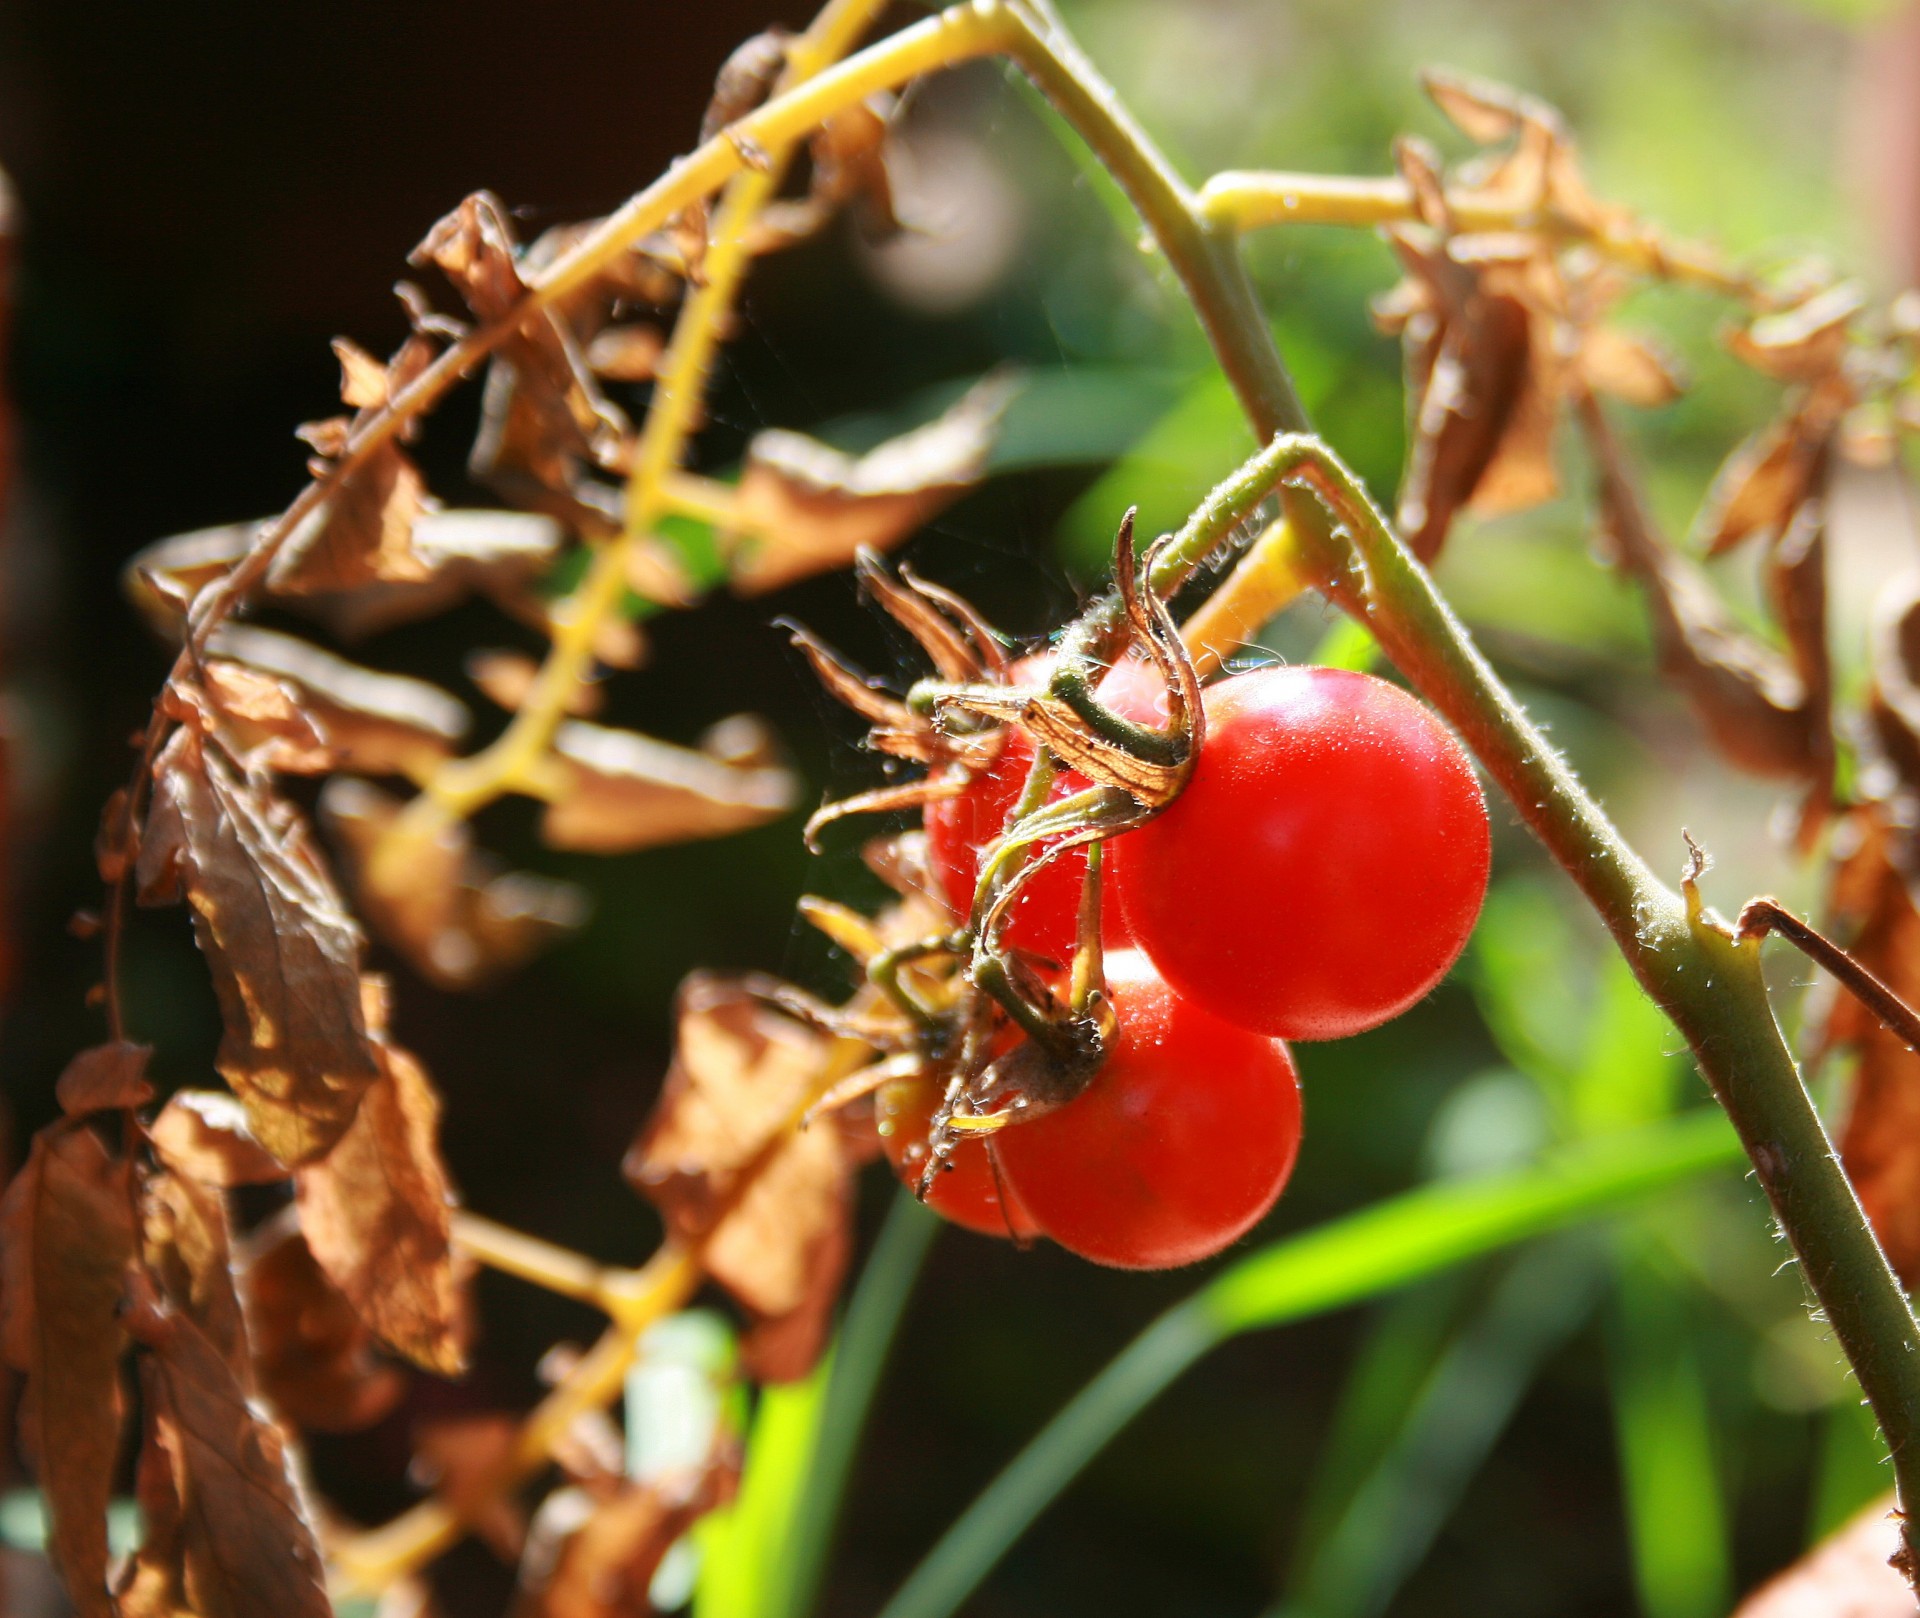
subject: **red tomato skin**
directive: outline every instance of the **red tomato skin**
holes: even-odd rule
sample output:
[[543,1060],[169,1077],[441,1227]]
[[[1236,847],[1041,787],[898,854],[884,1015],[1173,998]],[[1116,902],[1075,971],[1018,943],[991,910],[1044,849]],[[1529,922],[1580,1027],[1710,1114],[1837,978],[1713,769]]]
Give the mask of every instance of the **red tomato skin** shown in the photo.
[[1298,1075],[1284,1043],[1229,1024],[1169,988],[1137,949],[1109,954],[1106,967],[1119,1025],[1113,1048],[1087,1089],[1064,1107],[1002,1130],[997,1139],[1003,1177],[1041,1228],[1060,1245],[1096,1263],[1127,1269],[1159,1269],[1191,1264],[1212,1256],[1244,1234],[1270,1210],[1292,1171],[1302,1131]]
[[1444,976],[1471,934],[1487,887],[1491,847],[1485,802],[1464,749],[1428,709],[1400,689],[1370,675],[1313,666],[1255,670],[1220,681],[1206,690],[1207,739],[1190,783],[1163,815],[1108,844],[1113,893],[1132,936],[1174,988],[1224,1017],[1270,1036],[1314,1040],[1341,1038],[1380,1024],[1418,1002]]
[[[1041,1232],[1002,1176],[998,1181],[983,1138],[960,1140],[948,1168],[935,1177],[925,1199],[926,1205],[955,1225],[989,1236],[1027,1241]],[[916,1189],[926,1164],[928,1129],[939,1098],[935,1085],[926,1079],[905,1079],[883,1086],[876,1096],[876,1117],[883,1150],[901,1183]]]
[[[998,758],[958,795],[929,802],[923,814],[930,859],[942,893],[957,917],[964,920],[970,912],[977,880],[979,850],[1002,834],[1036,756],[1032,740],[1016,726],[1008,725]],[[1034,877],[1017,901],[1005,937],[1013,945],[1063,965],[1070,960],[1078,934],[1078,912],[1087,864],[1085,852],[1076,849]],[[1165,683],[1150,664],[1131,658],[1108,672],[1100,686],[1100,698],[1123,715],[1140,723],[1165,724]],[[1017,683],[1044,680],[1054,660],[1051,651],[1020,660],[1012,670]],[[1090,785],[1085,778],[1070,770],[1059,774],[1051,796],[1056,800]],[[1108,902],[1106,936],[1114,942],[1117,910]]]

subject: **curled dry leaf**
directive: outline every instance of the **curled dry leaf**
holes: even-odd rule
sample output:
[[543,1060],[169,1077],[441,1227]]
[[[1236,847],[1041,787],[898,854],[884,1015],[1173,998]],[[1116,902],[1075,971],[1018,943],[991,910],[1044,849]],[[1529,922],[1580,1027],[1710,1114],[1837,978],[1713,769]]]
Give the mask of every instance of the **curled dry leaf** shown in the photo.
[[1749,1596],[1738,1608],[1733,1618],[1912,1618],[1916,1603],[1911,1585],[1892,1563],[1901,1546],[1898,1509],[1891,1493],[1870,1505],[1800,1559]]
[[1865,291],[1859,284],[1848,282],[1819,288],[1790,308],[1761,315],[1727,333],[1726,346],[1740,360],[1767,375],[1785,382],[1816,383],[1836,375],[1846,355],[1852,322],[1867,306]]
[[332,1283],[314,1259],[299,1226],[297,1212],[291,1209],[252,1236],[240,1277],[256,1372],[264,1396],[287,1420],[306,1431],[353,1432],[378,1422],[397,1405],[407,1387],[403,1372],[377,1355],[372,1337],[346,1296]]
[[189,1317],[149,1298],[129,1314],[131,1328],[142,1345],[141,1369],[148,1431],[140,1476],[150,1535],[139,1559],[150,1573],[171,1562],[188,1609],[202,1618],[332,1618],[319,1549],[279,1432],[255,1410],[227,1359]]
[[709,751],[683,748],[632,733],[575,721],[560,725],[553,744],[554,785],[543,822],[541,835],[551,847],[612,854],[725,834],[764,823],[790,810],[795,800],[795,783],[787,769],[761,762],[738,763]]
[[402,823],[400,802],[367,782],[343,776],[329,782],[320,799],[321,821],[342,858],[358,908],[374,931],[430,982],[449,991],[479,988],[512,970],[585,921],[586,895],[574,885],[524,872],[506,872],[473,845],[465,823],[437,826],[427,837],[415,837]]
[[465,1415],[423,1423],[415,1429],[412,1480],[419,1486],[437,1491],[450,1509],[478,1535],[501,1560],[510,1564],[518,1561],[527,1536],[526,1514],[518,1502],[496,1485],[503,1467],[516,1448],[521,1423],[505,1412]]
[[665,340],[658,327],[642,324],[608,327],[595,335],[586,347],[586,362],[595,374],[606,379],[627,382],[651,381],[665,348]]
[[1803,504],[1822,495],[1830,471],[1836,439],[1853,394],[1845,382],[1833,379],[1807,391],[1784,415],[1737,447],[1718,470],[1696,521],[1695,538],[1712,556],[1725,552],[1755,534],[1778,536]]
[[812,574],[844,567],[862,548],[889,550],[982,478],[1003,414],[1019,384],[1014,377],[994,374],[980,381],[938,419],[856,458],[795,432],[776,431],[759,434],[751,443],[736,496],[733,537],[740,541],[729,567],[734,588],[745,595],[765,593]]
[[1833,756],[1825,671],[1823,597],[1816,600],[1819,539],[1814,531],[1798,535],[1796,558],[1778,582],[1798,624],[1793,661],[1738,626],[1697,567],[1674,551],[1652,526],[1625,463],[1624,454],[1595,405],[1588,400],[1581,409],[1600,464],[1600,516],[1614,560],[1643,586],[1662,672],[1684,691],[1722,755],[1755,774],[1803,780],[1823,791],[1831,775]]
[[[366,1093],[350,1128],[324,1157],[295,1171],[296,1200],[306,1241],[314,1257],[381,1341],[428,1370],[451,1376],[465,1369],[469,1325],[463,1266],[457,1269],[451,1246],[453,1191],[438,1151],[439,1099],[418,1060],[382,1035],[377,1040],[383,1075]],[[381,985],[369,979],[369,1025],[384,1029]]]
[[666,1552],[699,1518],[731,1496],[737,1466],[725,1461],[689,1474],[678,1474],[645,1483],[626,1483],[610,1495],[598,1496],[583,1489],[561,1490],[542,1505],[523,1563],[513,1618],[651,1618],[654,1610],[648,1598],[651,1582]]
[[[427,576],[428,566],[413,548],[414,521],[432,504],[419,470],[391,438],[343,476],[286,541],[268,572],[268,589],[281,595],[335,592],[377,581],[418,582]],[[421,374],[432,361],[435,346],[425,338],[411,336],[384,369],[344,341],[335,345],[343,367],[343,398],[363,411],[373,410]],[[348,442],[353,423],[343,418],[311,425],[301,432],[319,455],[312,469],[320,476],[329,475]]]
[[770,1331],[772,1369],[787,1377],[805,1373],[824,1340],[825,1315],[844,1269],[852,1155],[832,1119],[796,1132],[796,1119],[823,1087],[830,1044],[825,1037],[777,1013],[733,981],[698,973],[682,986],[675,1057],[654,1115],[628,1154],[624,1167],[628,1180],[660,1209],[677,1240],[703,1244],[705,1267],[751,1312],[757,1330],[783,1320],[796,1323],[798,1339]]
[[112,1158],[85,1124],[61,1121],[36,1135],[30,1156],[0,1202],[0,1354],[27,1378],[22,1412],[28,1443],[52,1520],[49,1544],[79,1618],[110,1618],[113,1609],[105,1583],[108,1558],[106,1526],[125,1407],[118,1365],[127,1341],[121,1322],[122,1302],[137,1243],[129,1165]]
[[[518,711],[531,691],[540,671],[540,664],[526,653],[504,650],[476,650],[467,656],[465,667],[468,678],[496,705],[509,711]],[[573,717],[592,717],[604,704],[604,689],[597,682],[581,681],[569,692],[565,711]]]
[[243,1105],[230,1093],[181,1089],[170,1098],[148,1130],[149,1139],[164,1163],[177,1173],[216,1188],[275,1183],[287,1179],[289,1171],[252,1136]]
[[254,1379],[246,1327],[234,1280],[228,1212],[221,1190],[174,1173],[152,1175],[142,1189],[142,1248],[149,1275],[156,1280],[169,1303],[193,1321],[230,1366],[240,1387],[251,1391]]
[[152,799],[137,866],[139,898],[148,905],[187,899],[193,911],[196,936],[214,978],[225,1029],[217,1066],[245,1104],[253,1133],[274,1156],[291,1167],[324,1154],[350,1125],[361,1095],[382,1070],[362,1016],[359,968],[363,942],[295,809],[273,796],[262,778],[240,776],[194,724],[177,729],[155,762]]
[[[283,600],[288,607],[313,617],[344,638],[354,639],[437,613],[480,590],[512,610],[523,605],[532,582],[547,570],[562,548],[562,531],[557,523],[540,515],[486,510],[433,510],[420,513],[411,535],[412,550],[425,572],[418,579],[369,581],[339,590],[306,592]],[[262,523],[229,524],[180,534],[154,542],[135,556],[123,573],[122,587],[156,632],[171,642],[181,638],[186,607],[198,591],[230,569],[247,552]]]
[[[629,428],[624,416],[602,395],[571,328],[551,310],[530,318],[499,350],[490,365],[482,405],[482,423],[469,463],[473,475],[512,503],[546,513],[583,532],[606,533],[616,527],[617,490],[588,476],[589,467],[617,468],[623,461]],[[483,323],[503,319],[525,294],[514,235],[505,211],[491,194],[477,192],[435,225],[411,256],[412,263],[436,265]]]
[[[226,624],[212,637],[207,671],[209,695],[229,720],[243,717],[227,697],[234,672],[265,676],[292,696],[288,717],[318,734],[317,762],[284,762],[270,750],[263,762],[270,768],[308,773],[337,770],[422,777],[451,755],[470,727],[468,710],[453,696],[426,681],[374,671],[332,655],[293,636],[245,625]],[[282,734],[275,715],[263,716],[270,741]],[[243,730],[241,745],[251,751]]]
[[69,1064],[58,1081],[56,1095],[62,1109],[69,1117],[78,1118],[94,1112],[143,1107],[155,1094],[144,1076],[152,1047],[120,1041],[94,1047],[80,1053]]
[[1471,503],[1490,509],[1513,509],[1551,497],[1558,487],[1551,454],[1553,404],[1541,386],[1539,355],[1528,305],[1493,276],[1457,257],[1463,238],[1445,239],[1421,226],[1387,231],[1407,274],[1401,285],[1376,303],[1376,318],[1383,331],[1402,336],[1413,421],[1397,521],[1411,548],[1425,561],[1437,556],[1456,513]]

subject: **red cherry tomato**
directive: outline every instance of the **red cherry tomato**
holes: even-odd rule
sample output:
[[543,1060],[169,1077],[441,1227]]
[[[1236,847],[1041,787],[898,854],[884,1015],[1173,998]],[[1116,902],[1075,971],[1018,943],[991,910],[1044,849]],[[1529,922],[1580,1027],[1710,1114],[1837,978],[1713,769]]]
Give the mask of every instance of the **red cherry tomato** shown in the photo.
[[[928,1206],[955,1224],[986,1235],[1027,1239],[1040,1232],[1003,1177],[996,1177],[985,1137],[960,1139],[947,1169],[935,1176],[925,1200]],[[930,1080],[914,1078],[887,1084],[876,1095],[876,1116],[883,1149],[901,1182],[916,1189],[927,1164],[929,1126],[941,1096]]]
[[[998,758],[958,795],[928,803],[924,815],[930,861],[951,908],[962,919],[970,912],[977,881],[980,850],[1002,834],[1034,761],[1034,744],[1023,730],[1009,724]],[[1077,940],[1079,904],[1086,871],[1085,851],[1070,852],[1032,879],[1016,903],[1005,937],[1016,946],[1065,965]],[[1102,701],[1136,723],[1165,724],[1165,681],[1149,663],[1131,658],[1109,670],[1098,691]],[[1016,683],[1044,681],[1055,659],[1050,651],[1020,660],[1012,669]],[[1074,771],[1061,771],[1050,797],[1060,799],[1090,784]],[[1114,906],[1108,904],[1106,934],[1115,942]]]
[[1163,815],[1108,844],[1112,889],[1130,933],[1172,987],[1223,1017],[1262,1033],[1294,1039],[1332,1039],[1378,1025],[1411,1006],[1439,981],[1462,949],[1477,918],[1488,880],[1490,841],[1484,800],[1464,750],[1434,715],[1402,690],[1367,674],[1314,667],[1260,669],[1220,681],[1205,691],[1206,740],[1192,780]]
[[1113,1048],[1086,1090],[1060,1109],[1004,1129],[995,1137],[1004,1179],[1043,1231],[1066,1248],[1095,1262],[1123,1268],[1168,1268],[1208,1258],[1249,1230],[1271,1207],[1291,1173],[1301,1134],[1301,1099],[1296,1071],[1284,1044],[1227,1023],[1169,988],[1137,950],[1122,950],[1107,956],[1107,972],[1119,1025]]

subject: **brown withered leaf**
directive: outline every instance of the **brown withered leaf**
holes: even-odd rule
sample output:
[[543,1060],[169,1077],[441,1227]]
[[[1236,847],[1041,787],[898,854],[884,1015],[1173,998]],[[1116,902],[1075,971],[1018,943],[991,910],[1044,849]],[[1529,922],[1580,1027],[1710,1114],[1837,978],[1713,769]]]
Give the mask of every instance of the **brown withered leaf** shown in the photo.
[[521,1568],[521,1585],[512,1618],[652,1618],[654,1609],[647,1598],[651,1582],[665,1553],[701,1516],[726,1500],[732,1490],[733,1468],[717,1464],[692,1475],[675,1475],[644,1484],[626,1483],[610,1496],[599,1497],[579,1489],[559,1491],[543,1506]]
[[[534,514],[488,510],[427,510],[418,515],[410,541],[425,574],[416,580],[372,580],[343,590],[308,592],[278,599],[289,608],[312,617],[346,640],[359,638],[445,610],[478,590],[495,598],[510,610],[521,605],[532,582],[550,566],[562,546],[562,530],[552,519]],[[192,531],[156,541],[137,554],[123,572],[121,587],[155,632],[170,642],[180,640],[185,606],[199,590],[233,566],[245,553],[264,523],[251,521]]]
[[[294,636],[246,625],[226,624],[212,637],[207,668],[210,695],[231,718],[233,709],[221,699],[220,680],[238,666],[292,690],[294,715],[318,735],[320,763],[286,763],[271,755],[264,761],[269,768],[310,772],[344,770],[373,775],[395,774],[421,778],[450,755],[469,729],[470,717],[463,703],[438,687],[414,678],[378,672],[344,660]],[[270,715],[267,720],[270,736],[279,734]]]
[[795,783],[788,770],[765,762],[737,763],[709,751],[682,748],[633,733],[574,721],[559,726],[553,746],[556,786],[542,822],[542,836],[551,847],[611,854],[724,834],[764,823],[786,812],[795,802]]
[[511,971],[585,921],[586,895],[574,885],[529,873],[505,871],[474,845],[466,824],[436,826],[427,837],[414,837],[401,821],[401,802],[369,783],[341,775],[329,782],[320,800],[321,821],[341,857],[358,908],[374,931],[427,980],[448,991],[480,988]]
[[204,665],[201,684],[210,712],[218,716],[224,741],[249,770],[302,774],[323,773],[333,767],[334,755],[316,721],[304,709],[291,684],[232,661],[218,660]]
[[192,1611],[204,1618],[332,1618],[320,1554],[279,1433],[255,1411],[226,1358],[190,1318],[150,1298],[129,1315],[129,1324],[145,1350],[141,1357],[142,1385],[148,1409],[147,1444],[164,1457],[176,1509],[167,1514],[180,1557],[180,1587]]
[[426,1422],[415,1428],[411,1480],[421,1487],[436,1490],[456,1515],[505,1563],[517,1562],[527,1537],[527,1519],[519,1501],[498,1488],[495,1481],[519,1439],[520,1421],[507,1413],[480,1413]]
[[1583,334],[1577,361],[1578,370],[1588,388],[1639,408],[1652,408],[1671,402],[1684,391],[1684,383],[1676,362],[1650,337],[1600,325]]
[[846,566],[861,549],[889,550],[982,478],[1003,415],[1019,384],[1015,378],[998,373],[982,380],[936,420],[855,458],[796,432],[775,431],[758,434],[750,445],[737,493],[730,574],[736,592],[762,594],[813,574]]
[[287,1179],[290,1173],[251,1134],[244,1106],[230,1093],[212,1091],[180,1090],[171,1097],[147,1132],[155,1149],[170,1169],[203,1184],[224,1189],[242,1185],[269,1184]]
[[137,868],[139,898],[147,904],[172,902],[184,895],[192,906],[196,936],[214,979],[225,1027],[217,1066],[245,1104],[253,1133],[272,1154],[290,1167],[321,1155],[346,1131],[363,1092],[381,1071],[361,1009],[359,967],[363,944],[296,810],[271,795],[262,779],[242,778],[190,723],[176,730],[155,762],[152,798]]
[[143,1188],[142,1213],[143,1254],[150,1275],[157,1280],[167,1301],[195,1323],[227,1362],[242,1389],[252,1390],[253,1374],[246,1328],[234,1277],[227,1209],[221,1190],[174,1173],[152,1175]]
[[[1643,586],[1662,674],[1683,690],[1721,754],[1754,774],[1797,779],[1823,789],[1832,774],[1833,749],[1822,662],[1820,682],[1811,684],[1787,657],[1738,626],[1696,565],[1674,551],[1654,529],[1624,463],[1624,453],[1593,404],[1582,408],[1600,463],[1600,518],[1615,561]],[[1803,578],[1795,611],[1808,607]],[[1796,654],[1813,654],[1812,641],[1796,644]],[[1802,623],[1800,634],[1811,635],[1811,623]]]
[[797,1341],[779,1342],[773,1370],[802,1375],[818,1350],[820,1298],[835,1293],[844,1266],[852,1158],[832,1119],[796,1133],[792,1124],[822,1082],[829,1044],[825,1037],[778,1014],[733,981],[698,973],[683,984],[677,1010],[678,1044],[659,1104],[623,1165],[629,1182],[658,1206],[677,1238],[703,1243],[706,1269],[748,1309],[757,1324],[799,1316]]
[[112,1158],[86,1125],[60,1121],[36,1135],[29,1159],[0,1201],[0,1354],[27,1377],[22,1417],[51,1516],[50,1549],[80,1618],[110,1618],[106,1524],[125,1407],[118,1365],[127,1341],[120,1317],[127,1276],[137,1248],[128,1165]]
[[1892,782],[1878,783],[1875,796],[1920,795],[1920,581],[1910,575],[1895,579],[1882,589],[1875,603],[1869,635],[1869,654],[1872,679],[1870,710],[1875,746],[1895,777]]
[[1891,1562],[1901,1545],[1898,1506],[1890,1492],[1870,1505],[1800,1559],[1747,1597],[1736,1610],[1733,1618],[1913,1618],[1916,1608],[1913,1588]]
[[93,1112],[143,1107],[155,1094],[144,1076],[152,1047],[118,1041],[81,1051],[69,1064],[58,1081],[56,1093],[60,1106],[69,1117],[78,1118]]
[[1803,503],[1822,494],[1829,475],[1835,440],[1852,392],[1844,381],[1832,380],[1806,391],[1781,417],[1737,446],[1718,470],[1695,522],[1695,539],[1711,555],[1721,554],[1755,534],[1778,535]]
[[[1851,1099],[1840,1140],[1842,1162],[1893,1268],[1909,1286],[1920,1280],[1920,1057],[1847,994],[1837,995],[1824,1034],[1826,1044],[1853,1047],[1858,1056]],[[1850,816],[1844,831],[1856,846],[1835,866],[1828,910],[1836,921],[1850,927],[1852,952],[1909,1004],[1920,998],[1920,921],[1911,887],[1910,852],[1906,839],[1891,828],[1883,811],[1871,806]]]
[[818,231],[844,207],[855,203],[863,230],[869,238],[882,238],[898,230],[894,181],[889,165],[888,140],[898,103],[894,96],[881,94],[849,106],[825,121],[809,142],[812,171],[808,193],[804,198],[776,202],[762,211],[751,239],[751,251],[762,252],[788,246]]
[[[465,673],[490,701],[509,711],[518,711],[533,687],[541,666],[534,658],[522,652],[497,649],[481,649],[469,653],[465,663]],[[574,717],[591,718],[604,706],[605,690],[597,681],[577,682],[568,695],[566,713]]]
[[439,1100],[422,1067],[410,1053],[382,1038],[378,1045],[384,1074],[365,1094],[352,1125],[325,1157],[296,1171],[296,1200],[310,1252],[381,1341],[428,1370],[451,1376],[465,1369],[469,1321],[462,1272],[456,1268],[450,1234],[453,1193],[438,1150]]
[[665,338],[656,326],[637,323],[609,327],[597,333],[586,346],[586,363],[595,374],[608,380],[638,382],[651,380],[665,348]]
[[[624,416],[602,395],[569,325],[548,309],[530,318],[494,355],[483,394],[482,423],[470,460],[471,474],[514,504],[546,513],[585,533],[609,533],[616,525],[617,491],[588,477],[589,467],[616,468],[622,463],[629,429]],[[480,320],[493,323],[506,317],[525,292],[512,225],[497,199],[485,192],[471,195],[434,227],[411,256],[411,262],[438,266]]]
[[1409,399],[1413,401],[1411,442],[1396,520],[1409,545],[1425,561],[1437,555],[1458,511],[1477,500],[1497,462],[1506,461],[1497,501],[1505,510],[1551,494],[1555,488],[1551,455],[1552,401],[1541,398],[1536,375],[1532,316],[1524,302],[1490,284],[1485,274],[1454,257],[1456,245],[1421,226],[1386,232],[1401,259],[1407,279],[1374,306],[1380,328],[1403,338]]
[[[413,545],[415,520],[433,504],[418,469],[394,440],[382,441],[354,470],[339,477],[329,493],[286,541],[268,571],[267,586],[276,595],[336,592],[377,581],[420,582],[430,569]],[[431,341],[411,336],[385,369],[349,344],[335,344],[343,366],[343,397],[363,410],[375,408],[425,370],[434,353]],[[327,475],[346,445],[352,424],[343,419],[313,424],[301,432],[320,454],[313,467],[316,475]]]
[[1763,314],[1727,333],[1726,346],[1739,359],[1770,377],[1787,382],[1816,383],[1836,374],[1846,354],[1851,323],[1867,306],[1865,291],[1859,284],[1848,282],[1823,287],[1790,308]]
[[378,1358],[371,1336],[345,1295],[331,1282],[314,1259],[299,1226],[296,1210],[290,1209],[251,1237],[241,1279],[255,1368],[264,1395],[276,1410],[297,1427],[323,1433],[361,1430],[386,1416],[405,1394],[406,1378],[399,1368]]

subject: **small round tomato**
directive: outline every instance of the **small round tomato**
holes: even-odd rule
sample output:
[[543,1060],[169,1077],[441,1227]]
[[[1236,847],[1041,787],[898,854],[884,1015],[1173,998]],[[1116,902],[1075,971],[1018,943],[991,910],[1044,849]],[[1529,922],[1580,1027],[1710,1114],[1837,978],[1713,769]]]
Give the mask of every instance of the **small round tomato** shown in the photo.
[[1105,965],[1118,1023],[1113,1047],[1087,1088],[1064,1107],[1003,1129],[996,1138],[1003,1178],[1044,1233],[1071,1251],[1101,1264],[1140,1269],[1182,1266],[1213,1255],[1250,1229],[1271,1207],[1291,1174],[1301,1134],[1301,1098],[1296,1070],[1284,1043],[1230,1024],[1170,989],[1137,950],[1109,954]]
[[1113,893],[1131,935],[1175,989],[1223,1017],[1262,1033],[1294,1039],[1332,1039],[1370,1028],[1404,1011],[1436,985],[1463,948],[1478,915],[1489,877],[1490,839],[1484,799],[1462,746],[1430,711],[1403,690],[1367,674],[1315,667],[1261,669],[1219,681],[1205,691],[1206,739],[1192,779],[1164,814],[1108,844]]
[[[1037,1226],[995,1168],[986,1136],[960,1139],[946,1169],[934,1177],[925,1200],[927,1205],[953,1223],[986,1235],[1027,1239],[1039,1234]],[[883,1150],[901,1182],[916,1190],[927,1165],[929,1124],[941,1098],[938,1087],[928,1079],[910,1078],[883,1085],[876,1097],[876,1119]]]
[[[969,915],[978,878],[980,850],[1003,834],[1036,756],[1032,739],[1016,725],[1007,725],[997,760],[956,795],[931,801],[923,812],[930,861],[946,900],[960,918]],[[1034,877],[1017,900],[1005,936],[1010,943],[1064,965],[1072,954],[1078,934],[1078,913],[1087,864],[1085,850],[1074,850]],[[1098,691],[1102,700],[1135,723],[1165,724],[1165,683],[1150,663],[1130,658],[1107,672]],[[1044,681],[1055,659],[1050,651],[1019,660],[1011,670],[1016,683]],[[1089,786],[1087,779],[1072,771],[1060,771],[1050,796],[1056,800]],[[1114,938],[1113,908],[1109,903],[1106,933]]]

